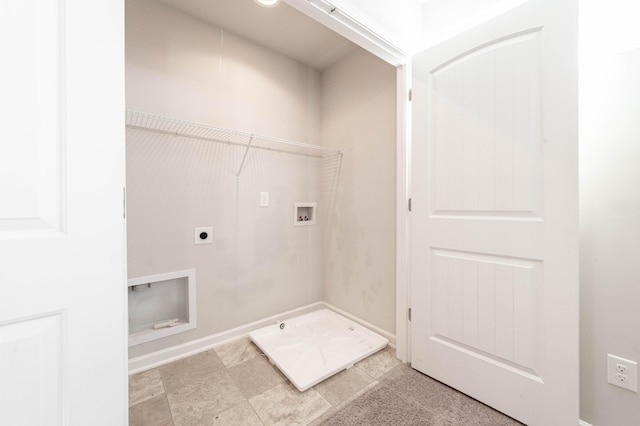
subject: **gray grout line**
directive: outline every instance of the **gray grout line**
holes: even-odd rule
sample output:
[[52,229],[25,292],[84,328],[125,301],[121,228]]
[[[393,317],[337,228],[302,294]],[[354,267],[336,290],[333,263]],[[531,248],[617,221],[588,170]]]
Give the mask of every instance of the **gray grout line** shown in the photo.
[[[239,403],[225,412],[230,410],[240,405],[245,402],[248,403],[251,409],[254,413],[262,425],[264,426],[264,422],[251,403],[249,398],[238,382],[236,380],[230,373],[229,368],[225,364],[225,368],[227,373],[231,378],[234,383],[240,390],[244,397],[244,401]],[[250,359],[244,361],[241,363],[233,365],[232,367],[236,367],[250,361]]]
[[173,410],[169,400],[161,373],[159,371],[161,386],[162,384],[163,394],[169,408],[169,411],[171,415],[171,420],[173,425],[175,426],[175,419]]

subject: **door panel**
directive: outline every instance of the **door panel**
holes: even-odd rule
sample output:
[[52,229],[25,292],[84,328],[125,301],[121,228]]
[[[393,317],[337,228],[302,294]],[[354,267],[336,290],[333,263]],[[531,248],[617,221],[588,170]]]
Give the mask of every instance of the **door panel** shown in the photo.
[[540,29],[524,35],[518,35],[494,42],[462,55],[432,71],[432,106],[427,119],[433,126],[433,180],[437,182],[433,214],[464,215],[473,212],[484,215],[506,215],[517,211],[519,215],[537,216],[536,211],[540,212],[541,154],[540,44],[541,38]]
[[4,118],[3,127],[7,134],[18,138],[0,145],[0,191],[3,201],[0,205],[0,234],[5,236],[14,231],[41,231],[60,230],[63,205],[61,201],[62,177],[64,173],[61,162],[61,96],[59,88],[63,59],[61,9],[60,1],[31,0],[27,1],[11,1],[0,17],[0,38],[6,41],[20,40],[20,43],[2,42],[3,54],[13,59],[18,66],[3,67],[0,91],[7,102],[0,102],[0,116]]
[[0,119],[4,133],[0,145],[0,376],[0,425],[114,425],[127,423],[126,319],[123,199],[124,173],[124,11],[122,2],[67,0],[8,0],[3,3],[0,18],[0,48],[4,58],[0,82]]
[[4,412],[0,418],[18,420],[18,424],[32,425],[45,424],[59,424],[63,414],[62,397],[61,393],[62,387],[62,316],[60,312],[49,315],[18,321],[0,326],[0,357],[3,361],[0,367],[0,373],[4,380],[10,382],[12,387],[4,386],[0,387],[0,397],[3,402]]
[[578,418],[577,153],[577,64],[576,2],[533,0],[418,55],[413,62],[413,78],[412,227],[412,366],[530,425],[577,424]]
[[432,249],[430,262],[432,266],[430,279],[436,287],[430,302],[431,317],[433,322],[431,339],[446,342],[450,346],[458,345],[478,357],[485,357],[496,362],[502,362],[531,374],[539,363],[539,353],[534,349],[540,347],[538,337],[539,311],[538,306],[540,282],[541,263],[537,261],[449,250]]

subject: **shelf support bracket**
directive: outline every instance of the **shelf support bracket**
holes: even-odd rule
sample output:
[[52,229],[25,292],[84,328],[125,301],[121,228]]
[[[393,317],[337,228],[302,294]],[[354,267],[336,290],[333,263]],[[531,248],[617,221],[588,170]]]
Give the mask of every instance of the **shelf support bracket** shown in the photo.
[[254,137],[254,135],[252,135],[251,134],[250,139],[247,145],[237,174],[236,175],[237,178],[239,179],[241,172],[245,163],[246,158],[249,150],[253,141]]

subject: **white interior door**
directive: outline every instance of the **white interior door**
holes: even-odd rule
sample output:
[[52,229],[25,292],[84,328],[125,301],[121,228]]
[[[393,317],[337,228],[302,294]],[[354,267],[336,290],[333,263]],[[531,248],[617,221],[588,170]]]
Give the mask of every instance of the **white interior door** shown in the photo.
[[124,170],[124,21],[123,2],[108,0],[10,0],[2,2],[0,17],[0,48],[3,58],[0,82],[0,120],[2,131],[0,147],[0,425],[123,425],[127,423],[126,319],[123,200]]
[[412,363],[413,367],[529,425],[575,425],[578,421],[578,321],[577,120],[577,1],[531,0],[417,56],[413,66],[413,120],[414,126],[412,162]]

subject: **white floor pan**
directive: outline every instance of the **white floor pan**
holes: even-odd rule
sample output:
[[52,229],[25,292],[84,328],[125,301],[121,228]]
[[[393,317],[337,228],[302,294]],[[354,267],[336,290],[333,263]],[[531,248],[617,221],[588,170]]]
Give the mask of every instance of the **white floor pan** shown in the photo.
[[304,391],[325,379],[351,366],[370,355],[386,347],[389,340],[328,309],[324,309],[293,318],[283,322],[268,326],[250,333],[250,338],[300,391]]

